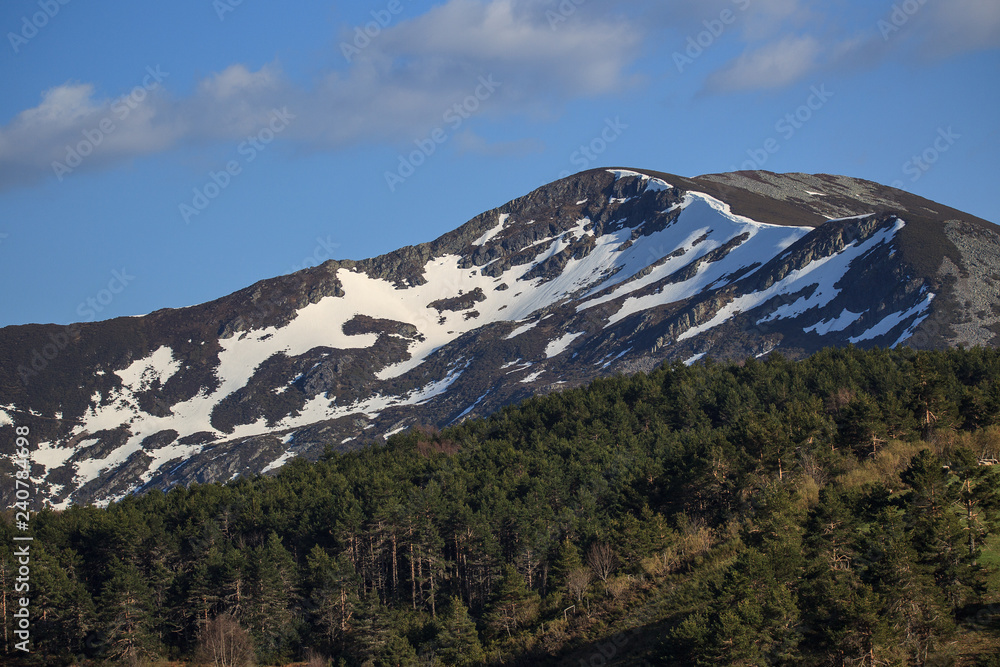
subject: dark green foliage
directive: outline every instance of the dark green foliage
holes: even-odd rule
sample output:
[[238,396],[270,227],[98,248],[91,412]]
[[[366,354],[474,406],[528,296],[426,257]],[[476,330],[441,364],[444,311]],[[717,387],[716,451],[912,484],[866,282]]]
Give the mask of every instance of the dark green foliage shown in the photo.
[[126,664],[133,664],[157,655],[158,646],[154,631],[153,604],[149,585],[143,574],[133,563],[115,558],[108,564],[109,576],[102,588],[98,603],[101,633],[105,640],[105,655],[112,660]]
[[[36,653],[25,657],[6,647],[10,664],[67,664],[85,659],[130,662],[157,656],[190,659],[209,629],[227,625],[246,633],[260,662],[277,664],[318,654],[348,664],[577,664],[614,647],[616,659],[677,664],[944,664],[973,664],[973,647],[997,643],[988,620],[1000,594],[993,570],[1000,517],[1000,475],[980,460],[996,454],[1000,416],[1000,353],[980,349],[933,352],[826,350],[798,363],[777,356],[738,364],[669,365],[649,374],[598,380],[587,388],[540,397],[441,432],[415,430],[392,437],[388,445],[347,454],[330,452],[316,464],[294,459],[276,475],[130,497],[105,509],[78,507],[35,515],[32,574]],[[10,516],[0,523],[0,573],[8,606],[13,567]]]
[[482,647],[475,623],[469,615],[468,610],[457,596],[451,598],[450,608],[446,616],[441,620],[437,638],[437,657],[448,665],[477,665],[482,663],[484,656]]
[[492,636],[512,638],[526,625],[533,621],[538,611],[538,594],[528,589],[525,580],[513,566],[505,564],[495,597],[489,606],[485,618]]

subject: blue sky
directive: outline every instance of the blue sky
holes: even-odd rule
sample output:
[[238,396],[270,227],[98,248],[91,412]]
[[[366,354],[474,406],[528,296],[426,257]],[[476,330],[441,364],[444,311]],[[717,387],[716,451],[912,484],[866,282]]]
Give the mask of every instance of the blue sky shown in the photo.
[[0,76],[0,325],[101,319],[205,302],[264,279],[334,258],[361,259],[432,239],[474,216],[566,174],[601,165],[649,168],[691,176],[744,168],[851,175],[893,185],[1000,223],[996,186],[1000,151],[1000,4],[993,0],[629,0],[380,0],[340,3],[310,1],[184,0],[168,3],[66,0],[8,0],[0,9]]

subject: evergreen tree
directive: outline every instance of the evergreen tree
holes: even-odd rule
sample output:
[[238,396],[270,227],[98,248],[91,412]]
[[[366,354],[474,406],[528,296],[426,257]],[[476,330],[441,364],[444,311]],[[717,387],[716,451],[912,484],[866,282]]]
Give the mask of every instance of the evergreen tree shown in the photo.
[[1000,476],[993,466],[980,466],[976,455],[966,448],[958,448],[951,458],[951,469],[958,479],[960,486],[958,497],[966,536],[969,559],[976,563],[986,539],[1000,528]]
[[374,594],[370,594],[361,599],[352,634],[355,655],[364,667],[393,667],[417,664],[417,653],[406,637],[402,635],[391,611],[381,604]]
[[572,576],[584,568],[583,560],[579,549],[573,541],[566,537],[560,544],[559,549],[549,575],[550,590],[556,597],[557,604],[569,594],[568,586]]
[[513,565],[505,565],[497,591],[486,615],[488,625],[494,637],[513,637],[521,627],[534,620],[538,613],[539,602],[537,593],[528,589],[522,576]]
[[310,624],[321,631],[323,647],[332,653],[335,647],[339,645],[350,629],[355,614],[360,602],[357,592],[358,582],[354,569],[346,555],[342,554],[335,559],[316,544],[307,556],[306,571],[306,599]]
[[752,548],[741,553],[733,566],[729,570],[715,599],[715,610],[711,620],[709,641],[705,652],[723,664],[788,664],[796,659],[800,640],[799,613],[791,583],[778,579],[770,558]]
[[105,639],[106,654],[109,658],[122,664],[136,664],[157,654],[158,648],[154,628],[150,590],[145,576],[133,563],[115,558],[110,563],[108,579],[102,589],[99,606],[102,633]]
[[468,614],[468,610],[458,596],[452,596],[448,612],[439,623],[437,642],[437,655],[445,665],[481,665],[485,657],[475,624]]
[[33,573],[32,582],[37,592],[33,600],[37,616],[36,629],[34,640],[46,652],[51,652],[57,655],[76,655],[82,650],[81,639],[96,627],[96,610],[92,599],[85,587],[76,577],[76,560],[74,552],[67,550],[60,559],[52,555],[40,544],[36,549],[33,559]]
[[248,601],[243,615],[246,625],[254,638],[259,654],[264,661],[274,661],[288,656],[295,641],[295,619],[291,607],[296,597],[295,563],[276,533],[272,532],[263,545],[251,551],[251,571]]
[[971,586],[976,578],[972,569],[974,558],[969,554],[963,528],[956,510],[962,486],[952,483],[952,476],[939,457],[924,449],[912,460],[910,466],[899,476],[911,488],[907,498],[907,517],[912,533],[912,541],[921,563],[929,567],[938,585],[955,608],[965,603],[973,593]]

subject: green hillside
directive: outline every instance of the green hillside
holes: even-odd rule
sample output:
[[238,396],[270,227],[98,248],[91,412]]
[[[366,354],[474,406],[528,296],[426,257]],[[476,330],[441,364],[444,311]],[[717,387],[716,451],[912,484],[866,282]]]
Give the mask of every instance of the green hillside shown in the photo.
[[[674,365],[636,376],[599,380],[585,388],[542,397],[442,431],[417,430],[391,437],[388,444],[346,454],[329,453],[318,464],[294,459],[274,476],[151,493],[109,506],[41,512],[32,519],[32,653],[17,651],[6,634],[7,665],[103,664],[208,660],[223,640],[264,664],[423,665],[447,664],[572,665],[996,665],[1000,646],[1000,466],[985,465],[1000,454],[1000,352],[978,349],[943,352],[828,350],[794,363],[777,356],[733,364]],[[5,628],[13,627],[13,513],[0,522]]]

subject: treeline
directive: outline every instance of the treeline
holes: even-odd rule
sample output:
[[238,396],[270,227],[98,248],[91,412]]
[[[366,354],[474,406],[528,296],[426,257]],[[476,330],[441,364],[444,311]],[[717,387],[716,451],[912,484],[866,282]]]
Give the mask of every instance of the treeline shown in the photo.
[[5,618],[4,646],[9,664],[130,664],[166,659],[222,664],[278,664],[298,660],[348,665],[520,664],[873,665],[996,665],[1000,644],[1000,579],[997,574],[1000,468],[988,465],[1000,452],[1000,352],[978,349],[942,352],[827,350],[795,363],[774,355],[763,361],[666,366],[652,373],[598,380],[586,388],[540,397],[446,430],[418,429],[349,455],[329,452],[317,464],[294,459],[274,476],[151,492],[110,505],[41,512],[32,519],[32,654],[12,650],[12,516],[0,523],[0,570]]

